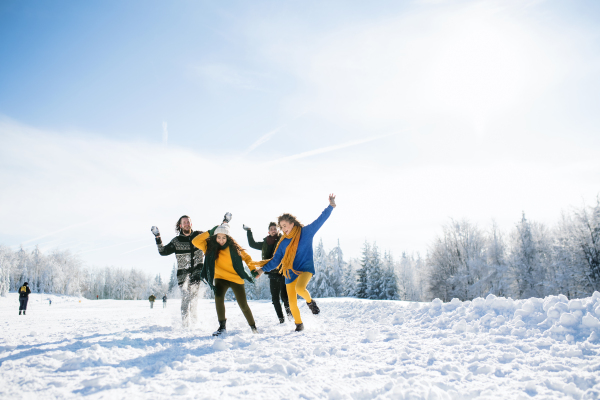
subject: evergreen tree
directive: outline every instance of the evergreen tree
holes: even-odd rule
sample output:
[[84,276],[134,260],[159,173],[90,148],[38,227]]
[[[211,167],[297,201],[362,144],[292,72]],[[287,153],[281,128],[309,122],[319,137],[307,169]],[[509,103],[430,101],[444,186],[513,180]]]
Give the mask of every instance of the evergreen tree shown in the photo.
[[173,292],[174,288],[178,287],[177,272],[177,264],[175,263],[174,262],[168,286],[168,291],[169,293]]
[[381,299],[383,294],[382,291],[384,277],[383,274],[383,267],[380,253],[376,243],[375,242],[371,250],[371,256],[370,267],[367,273],[367,298],[372,299]]
[[382,294],[380,298],[390,300],[399,300],[398,289],[398,281],[395,270],[394,265],[394,261],[390,252],[386,252],[384,256],[383,267],[383,277]]
[[344,269],[343,253],[338,239],[337,246],[329,253],[330,273],[330,283],[335,297],[343,296],[344,288]]
[[364,246],[362,252],[361,262],[360,267],[357,272],[357,280],[355,296],[359,298],[368,298],[368,281],[369,273],[371,266],[371,248],[368,242],[365,240]]

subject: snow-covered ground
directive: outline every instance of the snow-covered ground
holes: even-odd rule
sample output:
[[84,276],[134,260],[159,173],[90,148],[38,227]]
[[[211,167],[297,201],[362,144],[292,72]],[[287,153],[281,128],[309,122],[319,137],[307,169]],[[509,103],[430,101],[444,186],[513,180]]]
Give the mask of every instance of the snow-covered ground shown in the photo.
[[70,297],[31,294],[28,315],[19,317],[16,293],[0,299],[0,399],[98,398],[109,399],[222,398],[291,399],[439,399],[502,398],[511,399],[600,398],[600,293],[596,292],[592,298],[569,301],[563,296],[517,301],[491,296],[469,302],[450,302],[412,303],[341,298],[317,300],[323,313],[313,318],[303,301],[301,308],[306,328],[303,333],[293,333],[293,323],[279,324],[271,304],[266,301],[249,302],[261,333],[253,336],[235,302],[227,302],[229,336],[218,340],[210,336],[217,326],[213,301],[201,300],[198,325],[190,329],[183,329],[179,320],[179,300],[169,300],[166,310],[159,301],[150,310],[148,301],[82,300]]

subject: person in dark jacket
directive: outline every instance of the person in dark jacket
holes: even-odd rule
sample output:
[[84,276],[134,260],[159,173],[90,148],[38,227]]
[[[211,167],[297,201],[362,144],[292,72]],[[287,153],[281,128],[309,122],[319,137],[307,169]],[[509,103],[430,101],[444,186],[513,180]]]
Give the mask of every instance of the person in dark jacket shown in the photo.
[[177,222],[175,228],[178,235],[170,241],[167,245],[163,245],[158,227],[153,226],[151,230],[155,237],[158,251],[161,256],[167,256],[175,253],[178,266],[177,275],[178,284],[182,294],[181,309],[182,320],[184,326],[189,326],[190,318],[193,323],[197,318],[197,298],[201,281],[200,276],[203,266],[203,261],[204,255],[202,251],[191,245],[191,241],[203,232],[199,231],[193,231],[190,217],[184,214]]
[[[286,291],[285,277],[276,271],[265,272],[269,278],[271,296],[273,305],[280,323],[285,323],[281,302],[283,302],[288,318],[293,318],[289,305],[287,290]],[[268,234],[261,243],[255,241],[250,227],[243,225],[243,228],[247,231],[247,235],[249,246],[262,252],[262,260],[268,260],[272,258],[276,247],[281,237],[275,222],[270,222],[268,229]]]
[[26,315],[27,304],[28,302],[28,297],[31,292],[31,291],[28,285],[28,282],[24,282],[24,284],[20,287],[19,292],[19,300],[20,304],[19,311],[19,315],[24,314],[22,315]]
[[156,298],[152,293],[150,297],[149,295],[150,308],[153,308],[154,300],[155,302]]
[[163,308],[166,308],[167,300],[167,295],[165,294],[162,299],[163,303]]

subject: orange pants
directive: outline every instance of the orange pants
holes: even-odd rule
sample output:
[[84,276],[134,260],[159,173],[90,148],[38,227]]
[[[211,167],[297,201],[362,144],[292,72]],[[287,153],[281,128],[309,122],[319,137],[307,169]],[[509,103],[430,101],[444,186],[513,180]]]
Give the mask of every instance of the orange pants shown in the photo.
[[313,302],[310,294],[306,288],[313,274],[309,272],[302,272],[297,278],[296,280],[286,285],[286,289],[288,294],[290,308],[296,324],[302,323],[300,312],[297,303],[297,295],[299,295],[306,300],[307,303]]

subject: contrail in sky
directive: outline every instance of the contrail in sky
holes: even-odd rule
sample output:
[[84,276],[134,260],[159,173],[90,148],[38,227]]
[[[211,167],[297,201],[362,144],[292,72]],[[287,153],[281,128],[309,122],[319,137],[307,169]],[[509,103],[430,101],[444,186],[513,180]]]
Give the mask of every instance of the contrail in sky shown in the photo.
[[152,244],[144,246],[125,252],[120,254],[120,255],[124,255],[138,250],[152,246],[156,245],[155,244]]
[[337,150],[344,148],[353,146],[369,142],[394,135],[396,133],[391,133],[393,134],[382,135],[353,141],[337,145],[330,146],[308,151],[301,153],[285,157],[263,164],[263,165],[267,166],[271,166],[277,164],[286,162],[311,156]]
[[68,226],[60,229],[56,231],[50,232],[32,239],[22,242],[20,244],[24,244],[38,240],[64,231],[67,230],[85,225],[90,223],[99,219],[101,217],[97,217],[82,223],[74,224]]
[[[247,155],[249,153],[262,144],[268,141],[275,134],[283,128],[287,126],[287,124],[285,124],[269,132],[262,136],[249,147],[242,155],[243,156]],[[294,121],[299,118],[308,113],[308,111],[305,111],[292,118],[293,119],[290,121]]]
[[137,239],[139,240],[135,240],[126,242],[122,242],[120,243],[107,246],[100,247],[81,251],[74,254],[82,254],[99,250],[115,247],[121,246],[122,245],[134,243],[143,241],[147,241],[147,239]]

